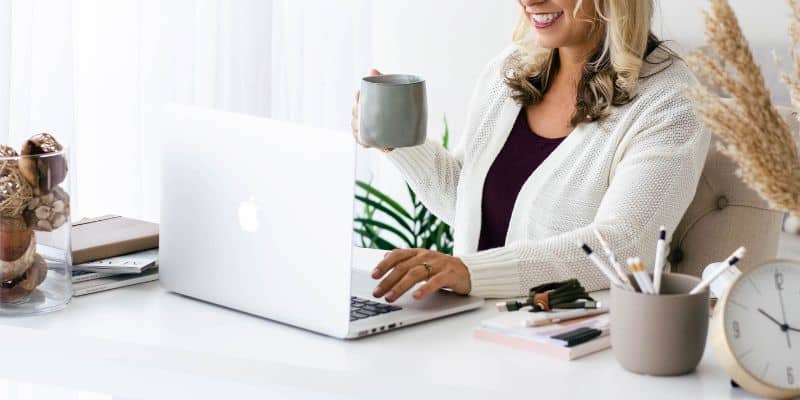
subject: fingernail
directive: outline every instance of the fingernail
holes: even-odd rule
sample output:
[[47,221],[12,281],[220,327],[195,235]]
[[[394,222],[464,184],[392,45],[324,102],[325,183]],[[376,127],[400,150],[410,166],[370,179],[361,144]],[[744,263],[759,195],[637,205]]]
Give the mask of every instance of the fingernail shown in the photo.
[[391,302],[395,300],[395,292],[391,290],[385,295],[386,300],[389,302]]
[[372,273],[372,277],[376,279],[378,278],[380,270],[377,268],[375,268]]
[[380,287],[373,290],[373,296],[377,298],[380,297],[381,291]]
[[418,290],[414,292],[413,296],[415,299],[419,299],[422,295],[422,292]]

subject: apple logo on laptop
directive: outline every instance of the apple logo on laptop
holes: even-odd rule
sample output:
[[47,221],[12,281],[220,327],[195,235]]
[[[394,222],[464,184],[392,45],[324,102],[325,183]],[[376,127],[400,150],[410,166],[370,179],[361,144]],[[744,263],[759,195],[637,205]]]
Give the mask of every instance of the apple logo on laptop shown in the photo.
[[259,208],[254,197],[252,195],[248,200],[240,202],[238,213],[239,223],[242,230],[246,232],[257,232],[260,226],[259,217]]

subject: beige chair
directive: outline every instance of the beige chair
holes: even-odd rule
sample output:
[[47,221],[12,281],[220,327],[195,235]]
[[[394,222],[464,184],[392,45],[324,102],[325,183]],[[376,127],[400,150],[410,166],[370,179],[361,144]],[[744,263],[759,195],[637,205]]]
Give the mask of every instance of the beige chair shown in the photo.
[[[759,263],[776,257],[783,216],[782,212],[770,209],[766,202],[755,192],[743,183],[735,174],[737,165],[718,151],[712,140],[712,145],[694,199],[672,237],[670,254],[668,259],[672,266],[672,271],[699,276],[706,265],[725,258],[741,244],[747,247],[747,255],[738,265],[743,271]],[[779,111],[789,124],[793,132],[798,132],[798,122],[791,109],[779,107]]]

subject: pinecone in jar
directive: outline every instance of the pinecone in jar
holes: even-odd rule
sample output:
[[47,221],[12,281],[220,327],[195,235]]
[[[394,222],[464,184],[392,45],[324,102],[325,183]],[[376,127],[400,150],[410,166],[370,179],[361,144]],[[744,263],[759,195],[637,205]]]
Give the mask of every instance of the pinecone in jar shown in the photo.
[[0,161],[0,216],[13,218],[20,217],[26,208],[33,196],[33,192],[31,187],[21,174],[17,166],[10,161],[6,162]]
[[[15,158],[19,156],[19,155],[16,150],[12,147],[2,144],[0,144],[0,158]],[[7,160],[13,162],[16,164],[16,160]]]
[[68,220],[70,208],[70,202],[69,195],[60,187],[55,187],[50,193],[43,195],[33,197],[28,204],[27,209],[24,213],[25,220],[32,229],[42,231],[52,231],[62,226]]
[[[33,188],[34,195],[38,196],[47,194],[61,183],[65,178],[68,170],[66,160],[62,154],[46,155],[49,153],[57,153],[64,149],[61,144],[51,135],[47,133],[42,133],[33,136],[24,143],[21,150],[22,157],[19,160],[19,168],[23,176]],[[40,156],[38,157],[27,157],[25,156]]]
[[43,257],[34,253],[33,260],[28,268],[19,277],[9,280],[3,280],[0,284],[0,303],[13,303],[25,300],[33,291],[37,287],[45,280],[47,273],[47,264]]
[[0,260],[5,261],[13,261],[19,259],[29,248],[31,242],[35,240],[32,229],[28,226],[25,220],[20,217],[12,218],[4,218],[0,217]]
[[[0,281],[5,282],[19,278],[30,266],[33,263],[36,252],[36,244],[35,235],[31,235],[28,243],[22,253],[20,253],[18,257],[8,260],[0,260]],[[9,234],[4,234],[3,239],[7,239]],[[4,255],[9,255],[9,252]]]

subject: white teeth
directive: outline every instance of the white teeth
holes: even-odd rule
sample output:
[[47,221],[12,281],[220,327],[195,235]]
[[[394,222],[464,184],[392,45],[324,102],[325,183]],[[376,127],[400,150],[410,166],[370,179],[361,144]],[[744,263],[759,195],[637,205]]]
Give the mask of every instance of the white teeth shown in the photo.
[[539,14],[532,14],[532,18],[536,23],[543,24],[547,24],[551,22],[557,18],[563,13],[559,12],[555,12],[557,13]]

